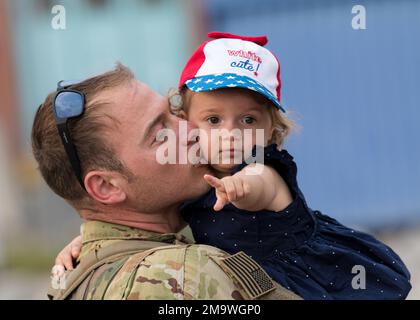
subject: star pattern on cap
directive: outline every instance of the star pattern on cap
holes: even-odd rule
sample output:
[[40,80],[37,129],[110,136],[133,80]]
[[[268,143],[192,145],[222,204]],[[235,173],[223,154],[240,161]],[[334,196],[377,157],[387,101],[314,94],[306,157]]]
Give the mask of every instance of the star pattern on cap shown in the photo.
[[185,82],[189,89],[196,92],[202,92],[209,91],[222,88],[234,88],[236,87],[248,89],[259,93],[266,97],[273,102],[279,107],[278,101],[275,95],[271,91],[261,84],[254,80],[248,77],[235,74],[224,73],[226,74],[216,74],[200,76],[190,79]]

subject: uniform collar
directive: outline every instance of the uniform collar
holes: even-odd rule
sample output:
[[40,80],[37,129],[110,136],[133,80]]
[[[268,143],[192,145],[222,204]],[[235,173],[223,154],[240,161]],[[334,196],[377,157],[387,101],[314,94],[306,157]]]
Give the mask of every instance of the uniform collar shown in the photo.
[[82,243],[85,244],[91,242],[103,240],[124,240],[133,239],[149,241],[153,241],[177,244],[182,243],[192,243],[187,238],[179,233],[169,233],[163,234],[127,226],[121,225],[100,221],[89,221],[84,223],[81,227]]

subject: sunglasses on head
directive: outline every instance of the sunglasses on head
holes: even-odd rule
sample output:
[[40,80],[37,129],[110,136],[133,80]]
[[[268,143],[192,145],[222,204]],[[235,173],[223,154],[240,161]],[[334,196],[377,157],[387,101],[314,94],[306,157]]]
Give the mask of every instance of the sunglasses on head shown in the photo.
[[79,91],[70,89],[67,88],[79,82],[71,81],[60,81],[57,85],[57,91],[53,101],[53,107],[57,128],[67,155],[76,176],[82,188],[86,190],[83,182],[80,161],[75,147],[73,143],[68,125],[68,120],[79,117],[83,114],[85,106],[85,95]]

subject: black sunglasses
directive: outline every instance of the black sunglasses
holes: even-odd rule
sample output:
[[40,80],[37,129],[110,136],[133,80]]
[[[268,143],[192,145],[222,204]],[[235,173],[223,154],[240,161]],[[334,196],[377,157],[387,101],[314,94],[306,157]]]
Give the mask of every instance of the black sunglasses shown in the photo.
[[83,182],[80,161],[75,147],[72,141],[70,131],[68,127],[68,120],[79,117],[83,114],[85,105],[85,98],[84,94],[76,90],[68,89],[68,87],[77,83],[73,81],[60,81],[57,85],[57,91],[53,101],[53,107],[57,128],[69,160],[76,176],[82,188],[86,190]]

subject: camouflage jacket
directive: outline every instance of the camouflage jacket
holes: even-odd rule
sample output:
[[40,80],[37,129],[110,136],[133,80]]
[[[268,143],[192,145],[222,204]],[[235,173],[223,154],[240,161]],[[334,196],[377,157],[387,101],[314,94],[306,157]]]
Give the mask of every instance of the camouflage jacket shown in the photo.
[[[66,299],[132,299],[136,300],[151,299],[173,299],[177,300],[202,299],[252,299],[256,298],[269,299],[300,299],[296,295],[274,283],[258,265],[249,257],[237,254],[232,256],[217,248],[205,245],[197,245],[193,244],[180,234],[161,234],[120,225],[96,221],[91,221],[82,225],[82,240],[83,246],[79,259],[80,263],[75,270],[77,270],[84,260],[114,246],[128,243],[153,244],[151,251],[145,255],[147,250],[139,249],[128,255],[126,254],[101,264],[96,265],[86,273],[71,293],[65,296]],[[235,270],[237,262],[243,266],[238,266],[241,271]],[[251,270],[245,270],[248,265]]]

